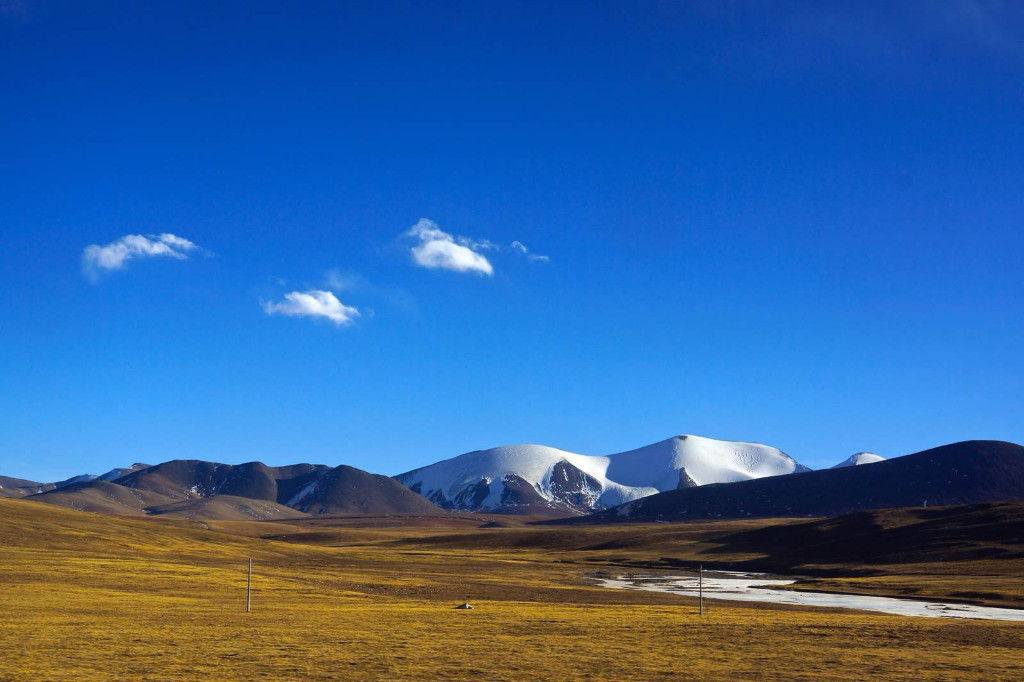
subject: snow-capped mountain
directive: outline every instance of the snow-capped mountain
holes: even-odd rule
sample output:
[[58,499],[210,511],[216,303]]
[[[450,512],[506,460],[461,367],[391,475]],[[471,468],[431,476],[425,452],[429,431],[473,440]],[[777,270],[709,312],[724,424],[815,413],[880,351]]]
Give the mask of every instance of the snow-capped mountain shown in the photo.
[[510,510],[542,507],[583,511],[606,508],[660,492],[709,484],[740,481],[809,470],[778,449],[755,443],[723,441],[689,435],[680,435],[639,449],[606,456],[583,455],[541,445],[513,445],[468,453],[396,476],[397,480],[441,507],[452,509],[497,509]]
[[862,465],[885,461],[885,458],[874,453],[866,452],[860,452],[850,456],[845,460],[835,465],[831,468],[835,469],[853,466],[857,466]]

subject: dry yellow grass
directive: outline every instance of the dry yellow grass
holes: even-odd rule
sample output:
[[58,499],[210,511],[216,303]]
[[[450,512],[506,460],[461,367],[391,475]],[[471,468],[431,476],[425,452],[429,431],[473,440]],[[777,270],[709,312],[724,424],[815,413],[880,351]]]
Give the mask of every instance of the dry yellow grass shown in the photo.
[[[964,622],[712,603],[705,618],[698,618],[692,601],[668,595],[599,589],[584,578],[591,562],[570,563],[565,554],[533,548],[451,549],[401,541],[452,533],[452,528],[334,528],[333,546],[277,542],[206,530],[194,523],[120,519],[49,508],[28,501],[0,501],[0,679],[296,679],[679,679],[1019,679],[1024,676],[1024,625],[976,621]],[[256,558],[254,613],[244,613],[245,558]],[[472,600],[477,610],[460,612],[451,608],[465,596]],[[235,526],[233,532],[255,533],[254,526]],[[259,526],[277,534],[293,527]]]

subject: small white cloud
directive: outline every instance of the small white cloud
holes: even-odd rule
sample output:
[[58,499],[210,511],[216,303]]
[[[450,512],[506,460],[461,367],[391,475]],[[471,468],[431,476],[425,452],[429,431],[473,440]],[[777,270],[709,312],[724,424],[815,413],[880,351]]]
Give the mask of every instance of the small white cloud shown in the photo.
[[339,326],[352,323],[356,317],[360,317],[360,312],[354,307],[343,304],[332,292],[315,289],[303,292],[295,291],[285,294],[284,301],[275,303],[271,302],[263,302],[262,306],[267,315],[278,315],[308,317],[322,317],[330,320]]
[[517,241],[513,241],[510,248],[524,256],[530,261],[537,262],[549,262],[550,258],[546,255],[529,253],[529,249],[521,242]]
[[419,220],[405,235],[419,240],[419,244],[410,248],[414,262],[423,267],[445,269],[460,272],[472,272],[489,275],[493,275],[493,265],[480,251],[503,252],[509,249],[533,262],[547,262],[551,259],[545,255],[530,253],[528,248],[521,242],[517,240],[507,246],[484,239],[474,239],[463,236],[454,236],[442,230],[434,221],[425,218]]
[[419,244],[410,249],[414,262],[423,267],[434,269],[444,269],[463,273],[472,272],[489,276],[493,274],[493,267],[488,259],[473,248],[490,248],[490,242],[486,242],[487,247],[483,246],[484,242],[477,242],[463,238],[458,239],[467,243],[457,243],[455,237],[441,230],[435,222],[427,219],[420,219],[406,234],[419,240]]
[[187,259],[190,252],[196,251],[199,247],[189,240],[170,233],[156,235],[127,235],[105,246],[95,245],[86,246],[82,254],[82,270],[84,277],[95,283],[103,273],[124,268],[128,262],[135,259],[153,257],[168,257],[181,260]]
[[474,272],[487,275],[493,275],[493,267],[487,258],[464,246],[441,240],[432,240],[424,243],[412,249],[413,258],[417,264],[427,268],[437,268],[450,270],[458,272]]

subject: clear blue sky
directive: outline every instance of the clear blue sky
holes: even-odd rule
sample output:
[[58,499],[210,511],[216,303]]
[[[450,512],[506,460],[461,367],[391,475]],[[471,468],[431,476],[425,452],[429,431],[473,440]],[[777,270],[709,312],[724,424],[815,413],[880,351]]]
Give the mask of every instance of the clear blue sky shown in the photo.
[[778,2],[143,3],[0,0],[0,474],[46,480],[171,458],[349,464],[388,475],[474,449],[527,441],[602,455],[685,433],[774,444],[810,466],[830,465],[861,449],[893,456],[972,437],[1024,442],[1024,5],[976,0],[860,3]]

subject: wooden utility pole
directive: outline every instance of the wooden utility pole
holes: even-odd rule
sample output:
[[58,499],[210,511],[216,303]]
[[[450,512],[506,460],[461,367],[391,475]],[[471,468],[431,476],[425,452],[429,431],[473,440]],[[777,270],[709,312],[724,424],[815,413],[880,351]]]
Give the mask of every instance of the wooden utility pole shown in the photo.
[[699,596],[699,615],[702,616],[703,614],[703,565],[699,563],[699,574],[698,578]]
[[252,574],[252,559],[249,557],[248,566],[247,595],[246,608],[246,613],[251,612],[251,596]]

